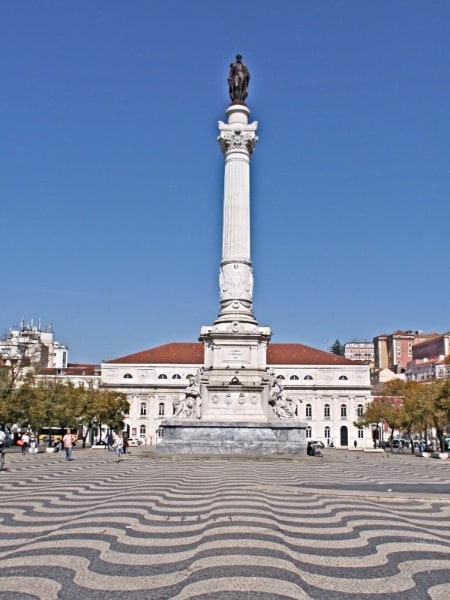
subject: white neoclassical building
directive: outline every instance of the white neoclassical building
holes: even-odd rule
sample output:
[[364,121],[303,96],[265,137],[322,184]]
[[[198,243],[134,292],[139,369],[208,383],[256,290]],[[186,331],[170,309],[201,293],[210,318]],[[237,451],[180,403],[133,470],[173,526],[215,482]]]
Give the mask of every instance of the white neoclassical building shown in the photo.
[[[326,445],[332,442],[335,447],[354,447],[354,441],[361,448],[373,446],[372,433],[369,429],[359,428],[354,424],[371,398],[370,370],[369,366],[358,364],[343,357],[300,344],[290,343],[269,343],[267,351],[268,370],[280,379],[288,396],[297,402],[298,417],[307,422],[306,439],[322,441]],[[139,437],[147,444],[155,445],[160,440],[162,420],[173,415],[176,406],[184,398],[190,375],[194,375],[204,364],[204,347],[202,343],[171,343],[101,363],[101,386],[125,393],[130,403],[130,412],[125,419],[130,437]]]

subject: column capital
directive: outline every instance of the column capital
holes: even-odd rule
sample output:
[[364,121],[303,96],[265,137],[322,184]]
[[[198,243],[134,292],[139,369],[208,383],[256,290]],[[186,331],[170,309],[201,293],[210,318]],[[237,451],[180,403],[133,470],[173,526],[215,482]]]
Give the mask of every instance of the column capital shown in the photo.
[[226,155],[232,152],[244,152],[250,155],[253,153],[258,137],[256,136],[257,122],[255,122],[248,124],[242,124],[238,123],[234,124],[227,124],[219,120],[219,126],[220,134],[217,139],[218,139],[222,152]]

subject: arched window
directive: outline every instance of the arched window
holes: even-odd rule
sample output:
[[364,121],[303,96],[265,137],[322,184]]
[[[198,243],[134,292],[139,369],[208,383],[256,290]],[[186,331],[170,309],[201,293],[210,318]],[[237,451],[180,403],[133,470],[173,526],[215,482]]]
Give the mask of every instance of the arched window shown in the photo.
[[165,412],[165,406],[163,402],[159,403],[158,415],[160,416],[164,416]]
[[146,434],[146,427],[145,425],[141,425],[140,428],[140,436],[141,438],[145,438]]
[[172,377],[172,379],[181,379],[181,376],[178,374],[174,374]]
[[286,378],[282,375],[278,375],[277,378],[279,380],[283,380]]
[[164,374],[160,374],[159,376],[158,374],[158,379],[167,379],[167,376]]
[[312,436],[312,428],[309,426],[307,426],[306,429],[306,438],[311,438]]
[[357,415],[358,417],[362,417],[364,413],[364,406],[362,404],[358,404],[357,409]]
[[125,379],[132,379],[132,375],[130,373],[126,373],[123,377]]
[[312,418],[312,408],[311,404],[307,404],[305,408],[306,410],[306,418]]
[[345,404],[341,404],[341,418],[345,419],[346,417],[347,419],[347,406]]
[[324,429],[324,435],[325,439],[330,439],[330,427],[328,426],[327,425]]
[[188,378],[188,380],[194,377],[192,374],[188,374],[186,377],[187,380]]
[[313,380],[313,377],[310,375],[306,375],[305,377],[304,375],[304,380],[309,380],[309,381]]
[[340,381],[347,381],[348,379],[349,378],[345,375],[341,375],[339,378]]
[[292,375],[290,378],[290,380],[299,380],[299,377],[296,375]]
[[140,407],[140,416],[146,416],[147,414],[147,406],[146,402],[141,402]]
[[330,417],[330,406],[329,404],[325,404],[324,407],[324,418],[329,419]]

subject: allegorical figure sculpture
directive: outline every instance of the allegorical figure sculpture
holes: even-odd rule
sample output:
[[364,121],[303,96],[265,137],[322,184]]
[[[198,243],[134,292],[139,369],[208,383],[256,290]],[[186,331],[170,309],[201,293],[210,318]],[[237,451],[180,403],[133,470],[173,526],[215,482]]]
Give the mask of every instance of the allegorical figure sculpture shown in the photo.
[[273,373],[270,374],[269,393],[269,403],[273,408],[276,416],[282,419],[289,419],[296,418],[297,414],[297,402],[286,396],[286,393],[279,379],[275,377]]
[[242,56],[238,54],[234,63],[230,63],[230,70],[228,78],[229,93],[232,103],[244,103],[248,93],[248,87],[250,78],[250,74],[246,65],[242,61]]
[[196,376],[190,375],[188,376],[189,384],[185,391],[185,398],[175,406],[175,417],[188,418],[192,416],[195,408],[196,417],[201,419],[201,409],[200,386],[200,380],[202,369],[199,369]]

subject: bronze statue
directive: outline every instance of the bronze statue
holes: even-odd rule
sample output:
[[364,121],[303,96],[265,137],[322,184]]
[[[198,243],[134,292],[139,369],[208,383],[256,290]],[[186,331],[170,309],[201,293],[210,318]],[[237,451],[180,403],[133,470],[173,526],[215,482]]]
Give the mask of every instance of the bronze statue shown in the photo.
[[248,93],[248,87],[250,76],[247,66],[242,61],[242,56],[238,54],[235,62],[230,64],[230,70],[228,78],[229,93],[232,103],[241,104],[245,103]]

